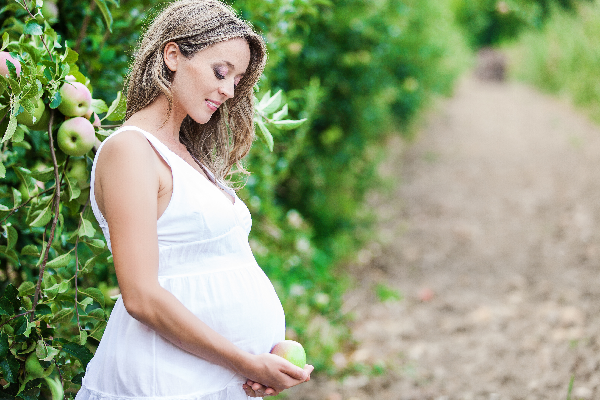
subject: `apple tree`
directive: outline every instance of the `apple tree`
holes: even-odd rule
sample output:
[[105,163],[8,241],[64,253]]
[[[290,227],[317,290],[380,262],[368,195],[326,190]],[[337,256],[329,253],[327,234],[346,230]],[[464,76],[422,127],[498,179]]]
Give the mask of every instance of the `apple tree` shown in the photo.
[[[54,400],[75,396],[86,366],[92,357],[92,351],[102,336],[112,304],[118,294],[108,272],[112,257],[91,210],[89,198],[90,172],[94,154],[103,139],[113,132],[125,115],[126,100],[122,92],[115,92],[110,107],[104,100],[94,97],[93,83],[79,68],[79,55],[53,28],[56,4],[49,0],[14,0],[0,10],[3,31],[0,53],[0,223],[3,234],[0,240],[0,275],[9,283],[0,290],[0,383],[4,397],[28,400],[47,396]],[[304,120],[287,120],[288,108],[281,90],[273,94],[268,90],[257,99],[256,131],[269,149],[273,148],[272,129],[296,129]],[[90,11],[102,16],[108,33],[113,22],[111,11],[120,6],[116,0],[95,0]]]

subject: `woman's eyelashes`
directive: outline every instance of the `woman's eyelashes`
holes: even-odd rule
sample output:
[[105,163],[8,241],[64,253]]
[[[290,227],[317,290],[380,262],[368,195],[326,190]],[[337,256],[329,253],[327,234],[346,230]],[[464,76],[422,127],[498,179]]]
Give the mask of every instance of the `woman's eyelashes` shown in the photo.
[[[213,69],[214,71],[215,77],[220,80],[224,80],[229,72],[229,69],[226,67],[217,67]],[[243,76],[236,76],[234,79],[234,87],[237,87],[242,77]]]
[[225,75],[226,76],[228,71],[224,68],[214,68],[214,73],[217,78],[217,79],[221,80],[225,79]]

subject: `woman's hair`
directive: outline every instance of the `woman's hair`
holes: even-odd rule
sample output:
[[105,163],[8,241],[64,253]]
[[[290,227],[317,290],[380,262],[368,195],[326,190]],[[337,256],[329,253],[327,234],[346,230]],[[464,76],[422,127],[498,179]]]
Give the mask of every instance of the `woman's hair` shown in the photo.
[[150,104],[162,93],[168,98],[169,107],[165,122],[172,112],[173,102],[171,84],[174,73],[164,64],[163,55],[165,45],[170,42],[176,43],[184,57],[192,58],[197,52],[214,44],[234,38],[243,38],[247,41],[250,51],[250,62],[247,70],[235,89],[235,95],[220,106],[207,123],[201,125],[186,115],[180,129],[180,140],[192,154],[214,173],[216,178],[222,180],[228,175],[233,165],[240,171],[245,172],[239,161],[249,152],[254,136],[254,103],[253,88],[260,78],[266,62],[266,49],[263,38],[256,33],[248,23],[239,19],[231,8],[217,0],[180,0],[173,3],[164,9],[147,28],[136,48],[132,65],[126,81],[127,104],[126,119]]

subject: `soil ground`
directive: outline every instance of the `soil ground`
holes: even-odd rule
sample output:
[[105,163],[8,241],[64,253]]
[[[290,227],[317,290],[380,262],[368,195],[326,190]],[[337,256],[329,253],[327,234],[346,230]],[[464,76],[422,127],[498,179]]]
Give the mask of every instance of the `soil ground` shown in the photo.
[[[462,80],[452,98],[441,102],[426,120],[423,129],[412,143],[391,140],[389,158],[381,170],[385,177],[398,183],[392,194],[374,193],[370,201],[378,214],[377,238],[360,253],[358,263],[347,266],[358,283],[345,297],[346,310],[354,315],[352,330],[360,346],[351,354],[339,354],[333,359],[340,365],[350,362],[364,364],[369,372],[353,374],[340,381],[317,375],[311,382],[291,390],[287,399],[301,400],[432,399],[440,400],[467,399],[566,399],[570,378],[574,376],[573,399],[600,399],[600,382],[600,129],[564,102],[514,82],[486,82],[470,76]],[[374,291],[379,283],[402,294],[404,299],[382,302]]]

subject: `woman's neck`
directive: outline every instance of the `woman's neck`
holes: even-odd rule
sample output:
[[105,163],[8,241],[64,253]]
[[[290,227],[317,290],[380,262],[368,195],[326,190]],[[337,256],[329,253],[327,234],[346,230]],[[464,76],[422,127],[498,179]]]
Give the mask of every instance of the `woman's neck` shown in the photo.
[[168,146],[181,146],[179,139],[179,133],[181,125],[185,115],[180,115],[175,108],[172,109],[171,114],[165,122],[168,111],[168,101],[165,95],[161,94],[150,104],[141,110],[133,114],[123,125],[134,125],[151,133]]

